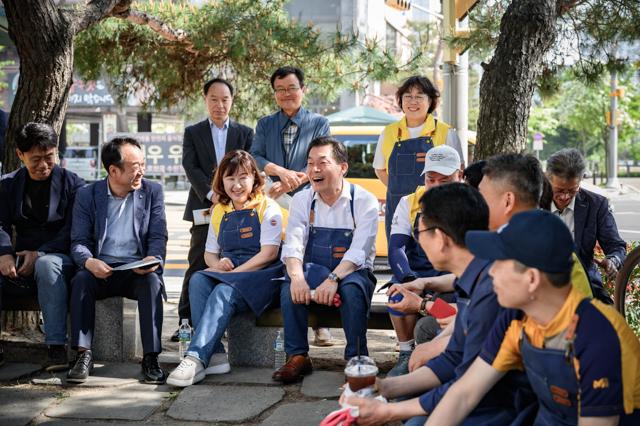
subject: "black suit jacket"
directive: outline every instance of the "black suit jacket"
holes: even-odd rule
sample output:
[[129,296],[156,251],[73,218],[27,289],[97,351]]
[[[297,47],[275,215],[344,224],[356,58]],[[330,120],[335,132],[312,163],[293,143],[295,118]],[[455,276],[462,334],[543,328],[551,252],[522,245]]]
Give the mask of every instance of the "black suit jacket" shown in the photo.
[[607,199],[602,196],[581,188],[576,196],[574,215],[574,231],[577,254],[588,275],[595,297],[601,300],[611,302],[604,289],[599,271],[593,259],[596,242],[598,242],[607,257],[615,257],[620,265],[626,258],[626,243],[619,235],[613,214],[611,213]]
[[[28,173],[27,169],[23,167],[2,177],[0,181],[0,255],[12,254],[21,250],[40,251],[47,253],[69,253],[72,209],[76,193],[79,188],[85,185],[84,181],[73,172],[56,165],[52,171],[51,177],[50,198],[47,222],[42,225],[33,222],[23,214],[23,207],[24,190]],[[12,243],[12,238],[15,231],[15,249]]]
[[[189,126],[185,130],[183,141],[183,155],[182,164],[191,185],[183,218],[187,221],[193,221],[193,210],[211,207],[211,202],[207,198],[207,194],[210,190],[213,175],[218,163],[216,156],[209,120],[205,119],[199,123]],[[254,131],[250,128],[231,120],[230,119],[225,149],[225,153],[238,149],[249,151],[253,140]]]

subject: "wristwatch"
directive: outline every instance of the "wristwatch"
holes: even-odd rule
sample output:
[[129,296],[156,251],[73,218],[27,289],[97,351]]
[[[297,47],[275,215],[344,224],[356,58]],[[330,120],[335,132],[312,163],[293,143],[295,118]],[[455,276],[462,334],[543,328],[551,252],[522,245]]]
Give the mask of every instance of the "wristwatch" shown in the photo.
[[420,308],[418,312],[421,316],[426,316],[430,314],[426,311],[426,305],[428,301],[428,299],[427,298],[423,298],[421,302]]
[[327,279],[335,282],[338,283],[340,282],[340,278],[333,272],[331,272],[327,277]]

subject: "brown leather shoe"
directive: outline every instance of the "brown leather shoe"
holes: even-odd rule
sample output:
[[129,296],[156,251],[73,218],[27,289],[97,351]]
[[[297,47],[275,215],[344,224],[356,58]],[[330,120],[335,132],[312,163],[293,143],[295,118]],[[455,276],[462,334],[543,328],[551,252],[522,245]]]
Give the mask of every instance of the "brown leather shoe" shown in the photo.
[[283,366],[273,373],[272,378],[273,380],[285,383],[285,384],[297,382],[302,379],[303,376],[311,373],[313,369],[312,363],[308,354],[292,355]]

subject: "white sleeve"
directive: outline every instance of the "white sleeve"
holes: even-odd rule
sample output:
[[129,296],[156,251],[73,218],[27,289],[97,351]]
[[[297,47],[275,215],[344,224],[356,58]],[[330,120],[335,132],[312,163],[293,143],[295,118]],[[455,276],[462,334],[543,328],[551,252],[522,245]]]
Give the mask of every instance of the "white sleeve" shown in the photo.
[[374,169],[386,169],[386,160],[384,157],[382,147],[383,146],[384,134],[384,130],[380,135],[377,143],[373,161],[372,165]]
[[310,196],[310,190],[304,190],[295,194],[291,202],[286,230],[285,242],[282,250],[281,257],[283,263],[288,257],[300,259],[303,262],[306,243],[308,235],[309,220]]
[[462,145],[459,136],[454,128],[449,128],[445,144],[455,149],[458,153],[463,164],[465,157],[462,151]]
[[410,236],[412,235],[412,225],[409,219],[409,213],[408,196],[401,197],[401,199],[394,213],[392,222],[391,227],[390,235],[397,234],[402,234]]
[[208,233],[205,246],[205,250],[206,252],[215,253],[219,253],[220,249],[219,245],[217,241],[217,236],[214,230],[212,223],[210,222],[209,224]]
[[358,187],[355,192],[354,211],[356,226],[353,235],[350,247],[345,253],[343,260],[347,260],[360,267],[364,265],[372,250],[374,250],[378,228],[378,202],[375,196],[362,188]]
[[282,233],[282,210],[276,202],[269,200],[263,216],[263,219],[261,224],[260,245],[262,246],[267,245],[280,246]]

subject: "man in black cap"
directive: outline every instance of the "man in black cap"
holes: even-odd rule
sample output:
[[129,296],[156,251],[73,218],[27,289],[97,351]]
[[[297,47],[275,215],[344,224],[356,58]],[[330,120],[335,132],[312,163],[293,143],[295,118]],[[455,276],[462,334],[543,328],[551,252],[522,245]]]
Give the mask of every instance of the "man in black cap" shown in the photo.
[[548,211],[534,210],[514,215],[508,224],[497,232],[471,231],[465,236],[466,245],[472,253],[495,260],[490,270],[498,303],[509,310],[502,312],[478,357],[463,376],[448,391],[428,420],[427,425],[444,425],[459,424],[492,387],[510,370],[524,370],[540,404],[535,424],[567,424],[593,425],[640,424],[640,342],[621,316],[610,306],[586,296],[571,285],[574,245],[571,233],[561,219]]

